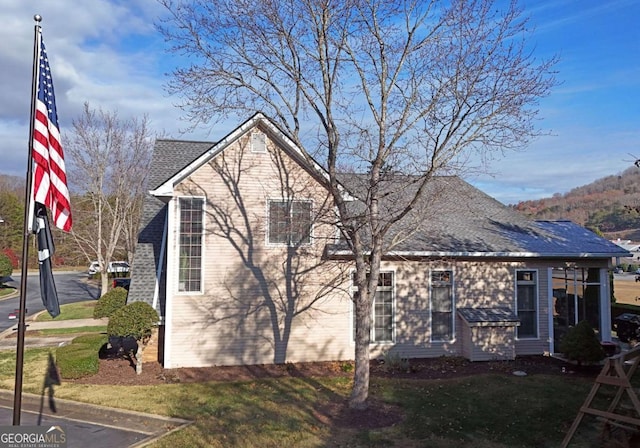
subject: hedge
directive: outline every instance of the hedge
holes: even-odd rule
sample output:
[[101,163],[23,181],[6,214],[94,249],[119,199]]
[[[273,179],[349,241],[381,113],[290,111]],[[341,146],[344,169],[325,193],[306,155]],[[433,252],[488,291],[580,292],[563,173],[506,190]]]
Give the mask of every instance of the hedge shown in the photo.
[[91,334],[79,336],[73,339],[70,344],[60,347],[56,351],[56,361],[61,378],[71,379],[75,379],[95,374],[99,371],[99,351],[107,342],[107,336],[103,334]]
[[97,350],[97,351],[101,349],[103,345],[108,342],[108,338],[106,334],[101,333],[99,334],[88,334],[79,336],[75,338],[70,342],[73,344],[85,344],[89,345]]
[[94,309],[94,318],[99,319],[105,317],[109,317],[117,311],[123,308],[126,303],[128,291],[120,286],[109,291],[100,297]]
[[155,309],[145,302],[133,302],[118,310],[111,315],[108,323],[107,332],[109,336],[124,337],[132,337],[139,341],[146,343],[146,339],[150,337],[153,329],[158,323],[159,317]]

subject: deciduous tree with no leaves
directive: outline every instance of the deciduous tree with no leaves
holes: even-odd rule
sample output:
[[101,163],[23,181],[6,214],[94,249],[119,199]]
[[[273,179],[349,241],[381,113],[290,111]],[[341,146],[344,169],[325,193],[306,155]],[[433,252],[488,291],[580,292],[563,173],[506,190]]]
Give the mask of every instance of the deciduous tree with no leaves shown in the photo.
[[109,283],[107,267],[118,248],[135,246],[130,242],[122,244],[123,239],[137,236],[129,229],[137,228],[153,143],[146,118],[123,120],[114,112],[92,109],[86,102],[83,115],[73,121],[73,131],[65,145],[65,151],[69,160],[70,180],[75,188],[82,193],[76,197],[76,209],[93,219],[82,220],[82,226],[75,226],[72,233],[89,260],[99,261],[101,277],[101,296],[107,292]]
[[[319,158],[329,174],[328,185],[339,215],[339,227],[353,255],[356,271],[353,285],[360,291],[354,298],[356,330],[354,385],[349,405],[354,408],[366,408],[369,388],[369,346],[371,338],[372,306],[383,255],[404,238],[398,222],[425,203],[425,191],[435,175],[458,173],[473,166],[474,156],[481,164],[496,152],[523,147],[540,132],[535,125],[538,99],[548,94],[555,83],[552,60],[537,60],[526,46],[527,22],[514,2],[504,8],[492,0],[413,1],[359,0],[340,1],[320,0],[283,1],[215,0],[162,0],[169,16],[158,26],[178,54],[191,58],[190,65],[175,71],[168,89],[184,98],[183,106],[194,123],[221,121],[231,116],[245,117],[258,110],[270,116],[306,152]],[[362,189],[358,194],[362,207],[352,208],[343,193],[339,177],[341,169],[360,174]]]

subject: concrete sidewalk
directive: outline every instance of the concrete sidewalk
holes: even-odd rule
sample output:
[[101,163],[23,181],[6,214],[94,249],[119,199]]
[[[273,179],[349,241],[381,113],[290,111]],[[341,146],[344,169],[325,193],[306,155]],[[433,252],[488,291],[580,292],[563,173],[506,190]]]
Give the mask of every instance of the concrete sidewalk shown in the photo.
[[[106,326],[108,323],[108,317],[101,319],[70,319],[66,320],[37,322],[33,320],[26,320],[27,332],[45,329],[64,328],[73,328],[91,326]],[[76,335],[68,335],[44,337],[35,337],[25,334],[25,347],[35,347],[58,346],[71,341]],[[17,326],[17,321],[14,325],[0,334],[0,350],[15,348],[16,344]]]

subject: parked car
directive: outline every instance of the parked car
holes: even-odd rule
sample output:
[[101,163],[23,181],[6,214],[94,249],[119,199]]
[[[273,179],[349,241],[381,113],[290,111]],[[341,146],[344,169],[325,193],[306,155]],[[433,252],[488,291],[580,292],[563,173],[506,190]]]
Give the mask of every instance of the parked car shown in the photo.
[[96,261],[92,261],[94,262],[91,262],[89,267],[88,270],[88,274],[91,275],[95,275],[99,270],[99,263]]
[[114,278],[112,284],[112,288],[121,287],[128,291],[129,289],[131,279],[129,278]]
[[[112,262],[109,262],[107,269],[107,273],[111,275],[117,276],[121,276],[123,274],[128,274],[130,269],[128,262],[124,261],[116,261]],[[96,261],[92,261],[88,269],[88,273],[91,277],[99,272],[99,263]]]
[[110,274],[119,274],[128,273],[130,269],[128,262],[124,261],[117,261],[115,262],[110,262],[107,271]]
[[615,318],[613,321],[613,328],[616,332],[618,339],[623,342],[628,342],[631,340],[640,340],[640,315],[633,313],[623,313]]

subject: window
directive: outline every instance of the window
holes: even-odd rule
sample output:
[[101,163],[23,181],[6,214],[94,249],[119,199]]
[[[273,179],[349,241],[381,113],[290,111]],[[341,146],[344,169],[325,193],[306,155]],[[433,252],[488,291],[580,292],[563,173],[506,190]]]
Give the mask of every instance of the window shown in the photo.
[[[393,272],[380,272],[378,279],[378,283],[373,303],[372,312],[372,327],[371,342],[393,342],[393,336],[394,311],[393,300],[394,287],[393,278]],[[355,338],[355,312],[354,314],[354,340]],[[358,295],[357,289],[355,289],[354,296]]]
[[454,309],[452,281],[453,277],[452,271],[446,270],[441,271],[431,271],[431,341],[450,341],[453,339],[454,325]]
[[268,241],[271,244],[285,244],[290,245],[311,244],[312,215],[312,205],[311,201],[278,201],[274,200],[269,202],[269,218]]
[[266,153],[266,138],[265,134],[256,132],[251,134],[251,148],[252,152],[259,153]]
[[520,320],[520,325],[517,329],[517,338],[537,338],[537,271],[522,271],[516,271],[516,304],[517,314]]
[[203,214],[204,200],[200,198],[179,198],[179,214],[180,218],[179,231],[179,281],[178,290],[182,292],[198,292],[201,290],[202,246],[203,222]]

